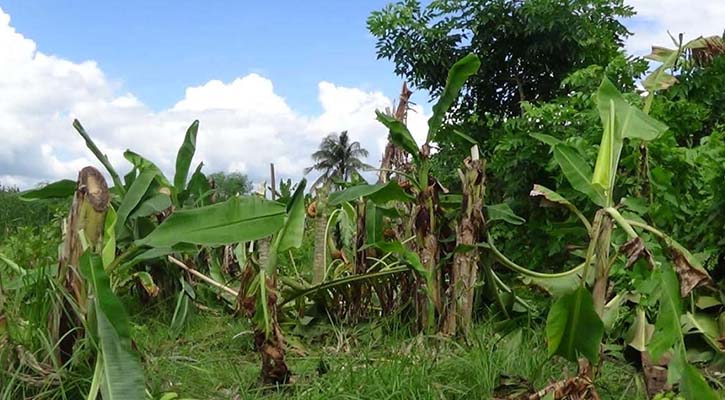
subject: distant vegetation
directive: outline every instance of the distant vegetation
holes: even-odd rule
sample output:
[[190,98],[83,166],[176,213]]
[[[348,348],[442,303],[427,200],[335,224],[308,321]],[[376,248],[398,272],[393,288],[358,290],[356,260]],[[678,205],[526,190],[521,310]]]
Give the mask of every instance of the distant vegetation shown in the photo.
[[0,241],[15,233],[19,227],[33,227],[38,228],[49,223],[55,216],[59,212],[63,211],[68,206],[65,202],[54,200],[47,200],[30,203],[22,201],[19,197],[20,190],[16,187],[10,186],[5,186],[0,183]]

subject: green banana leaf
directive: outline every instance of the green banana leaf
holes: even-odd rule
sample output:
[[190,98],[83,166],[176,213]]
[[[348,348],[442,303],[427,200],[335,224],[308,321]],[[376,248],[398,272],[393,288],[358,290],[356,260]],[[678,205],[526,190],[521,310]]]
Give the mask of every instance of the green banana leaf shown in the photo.
[[437,135],[443,123],[445,117],[450,108],[458,98],[461,90],[463,86],[470,76],[475,74],[479,70],[481,63],[477,55],[472,53],[463,57],[454,64],[449,71],[445,87],[438,101],[432,108],[432,115],[428,122],[429,129],[426,141],[429,142],[438,140]]
[[186,182],[192,160],[196,150],[196,139],[199,125],[199,121],[195,120],[186,131],[185,138],[177,153],[175,174],[174,179],[174,186],[178,194],[186,188]]
[[279,203],[251,196],[232,197],[227,201],[209,206],[185,210],[176,211],[152,232],[147,236],[136,243],[140,245],[167,248],[179,243],[187,243],[212,246],[245,242],[262,238],[273,234],[281,228],[285,219],[285,206]]
[[121,302],[111,290],[110,281],[104,270],[103,263],[100,256],[87,250],[79,259],[80,273],[87,282],[93,294],[93,301],[92,306],[95,310],[97,334],[100,347],[100,366],[102,370],[102,382],[100,388],[104,399],[119,400],[143,400],[145,395],[144,376],[139,358],[131,348],[130,326],[127,314]]
[[577,290],[557,299],[551,307],[547,319],[546,332],[549,355],[559,355],[575,363],[579,357],[584,356],[594,364],[598,362],[600,345],[604,332],[604,325],[595,310],[591,294],[584,286],[580,286]]
[[389,129],[390,139],[393,143],[404,150],[413,157],[416,161],[420,159],[419,149],[412,135],[406,126],[400,121],[379,111],[376,111],[377,120],[379,121]]
[[31,201],[44,199],[65,198],[73,196],[77,185],[76,181],[66,179],[51,183],[39,188],[25,191],[20,193],[19,196],[20,200]]

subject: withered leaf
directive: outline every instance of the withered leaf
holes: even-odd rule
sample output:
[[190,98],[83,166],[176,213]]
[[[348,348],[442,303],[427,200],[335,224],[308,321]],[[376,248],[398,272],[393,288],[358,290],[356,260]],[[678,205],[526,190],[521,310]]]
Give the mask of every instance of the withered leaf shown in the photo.
[[627,258],[626,267],[628,268],[641,258],[645,259],[650,267],[650,268],[654,268],[655,264],[651,252],[646,247],[641,237],[635,237],[622,245],[620,250]]
[[702,267],[699,268],[692,263],[690,258],[675,246],[670,247],[670,252],[675,268],[680,280],[680,288],[681,296],[684,297],[688,295],[693,289],[711,282],[711,278]]
[[667,378],[668,372],[667,365],[669,364],[670,356],[669,354],[664,355],[661,359],[656,362],[652,360],[648,352],[641,352],[641,359],[647,392],[649,396],[654,396],[655,394],[663,392],[670,389],[672,386],[667,384]]

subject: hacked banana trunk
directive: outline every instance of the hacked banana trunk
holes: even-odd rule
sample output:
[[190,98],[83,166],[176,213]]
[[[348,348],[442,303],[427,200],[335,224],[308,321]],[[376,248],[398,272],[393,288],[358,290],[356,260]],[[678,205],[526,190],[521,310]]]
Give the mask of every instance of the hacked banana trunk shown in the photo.
[[[357,206],[357,214],[355,244],[355,252],[356,250],[354,274],[358,275],[367,273],[367,253],[369,250],[364,248],[366,241],[366,201],[360,200]],[[357,282],[352,285],[352,303],[351,316],[354,322],[360,320],[363,316],[364,307],[368,299],[368,289],[363,282]]]
[[438,187],[435,181],[431,182],[419,193],[415,210],[414,229],[417,239],[417,251],[423,266],[433,279],[428,282],[420,276],[416,277],[416,285],[419,289],[416,295],[416,308],[419,326],[422,329],[431,328],[435,323],[435,313],[442,310],[440,290],[441,284],[440,270],[438,270],[439,252],[439,244],[436,227],[438,212]]
[[457,247],[463,246],[470,247],[472,250],[455,253],[451,273],[451,284],[447,292],[447,309],[445,313],[445,319],[441,330],[444,335],[455,335],[459,334],[467,336],[470,330],[473,312],[474,288],[478,273],[478,264],[480,260],[480,252],[474,245],[484,240],[485,222],[482,211],[485,188],[485,161],[469,158],[464,159],[465,172],[461,173],[463,193],[462,192],[461,218],[456,227],[456,239]]
[[260,288],[255,286],[255,280],[259,278],[261,273],[260,266],[254,264],[253,259],[247,259],[247,265],[243,266],[240,278],[240,286],[237,296],[237,312],[252,321],[255,344],[255,348],[259,352],[261,360],[261,374],[260,379],[262,384],[267,386],[285,384],[289,383],[292,374],[286,363],[284,337],[278,321],[278,313],[276,281],[274,276],[265,276],[264,282],[266,295],[264,299],[267,307],[267,320],[259,322],[260,317],[264,320],[265,316],[257,314],[263,306],[259,303],[262,299]]
[[315,227],[314,232],[315,238],[313,262],[313,271],[312,284],[315,285],[322,283],[325,277],[326,265],[326,251],[325,247],[326,241],[326,229],[328,216],[327,209],[327,196],[329,188],[327,182],[318,189],[315,212]]
[[[389,140],[388,140],[382,160],[378,179],[378,183],[386,183],[389,179],[392,170],[404,167],[407,162],[407,157],[405,152]],[[397,107],[393,115],[398,120],[404,123],[406,122],[409,103],[409,100],[413,92],[408,88],[406,83],[403,84]]]
[[258,261],[259,265],[266,265],[268,261],[270,254],[270,247],[271,237],[265,237],[257,241],[258,251],[257,249],[258,255]]
[[592,295],[595,309],[601,318],[602,316],[606,302],[609,279],[609,274],[611,266],[610,259],[610,246],[613,224],[611,217],[601,210],[602,214],[602,218],[599,232],[595,246],[595,269],[596,273]]
[[[79,271],[78,261],[84,250],[83,245],[84,239],[92,251],[100,252],[103,243],[102,239],[106,213],[109,205],[109,191],[105,180],[101,173],[95,168],[89,166],[80,170],[70,213],[66,222],[63,247],[59,262],[58,275],[59,280],[72,297],[75,304],[71,304],[67,301],[57,305],[55,310],[50,316],[50,329],[54,343],[60,340],[59,350],[60,360],[64,363],[71,357],[75,343],[82,334],[82,321],[85,317],[87,312],[87,290]],[[79,237],[83,234],[84,238]],[[74,313],[77,308],[78,312]]]
[[255,344],[261,356],[262,364],[261,378],[264,385],[283,385],[288,383],[292,374],[286,364],[284,338],[278,319],[276,287],[275,279],[272,277],[268,277],[265,282],[267,289],[267,303],[269,314],[271,331],[268,336],[264,331],[255,328]]

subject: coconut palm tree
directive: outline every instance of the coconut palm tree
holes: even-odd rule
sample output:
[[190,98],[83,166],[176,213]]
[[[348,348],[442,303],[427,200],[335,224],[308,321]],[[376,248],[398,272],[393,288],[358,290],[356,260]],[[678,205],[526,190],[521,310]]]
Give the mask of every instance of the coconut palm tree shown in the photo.
[[350,142],[349,136],[347,131],[342,131],[339,135],[335,133],[329,135],[323,139],[317,151],[311,155],[315,165],[305,169],[305,174],[315,170],[323,173],[312,186],[315,187],[321,183],[331,179],[336,178],[342,181],[346,181],[355,174],[359,174],[360,171],[372,167],[360,160],[368,155],[368,151],[360,146],[360,142]]

